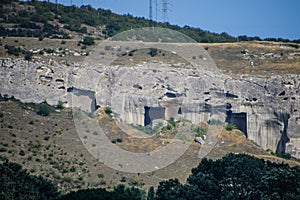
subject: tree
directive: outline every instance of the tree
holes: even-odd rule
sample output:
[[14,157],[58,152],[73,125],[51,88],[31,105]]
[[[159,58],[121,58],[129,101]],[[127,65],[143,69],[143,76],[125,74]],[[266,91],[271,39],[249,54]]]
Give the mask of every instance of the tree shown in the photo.
[[38,109],[37,114],[41,115],[42,116],[48,116],[50,114],[51,110],[51,106],[45,101],[43,102],[38,105]]
[[167,181],[160,182],[158,188],[156,192],[156,199],[159,200],[180,199],[182,197],[181,195],[181,191],[183,188],[183,187],[178,180],[179,179],[171,179]]
[[95,44],[94,39],[95,38],[91,37],[87,36],[88,37],[85,37],[82,43],[82,44],[87,45],[91,45]]
[[40,200],[48,199],[50,200],[57,199],[59,196],[57,189],[52,183],[46,180],[41,177],[29,175],[27,171],[22,169],[22,166],[18,164],[9,162],[10,161],[6,161],[0,165],[0,200],[8,200],[12,199],[17,200],[25,199]]
[[160,183],[157,190],[155,199],[238,199],[247,199],[251,200],[262,199],[299,199],[300,195],[300,167],[290,167],[286,164],[280,164],[274,163],[243,154],[229,154],[221,159],[215,161],[204,158],[198,166],[199,167],[194,168],[185,185],[181,185],[178,181],[173,179],[166,181]]
[[155,193],[154,188],[155,187],[151,186],[148,191],[147,200],[154,200],[155,198]]

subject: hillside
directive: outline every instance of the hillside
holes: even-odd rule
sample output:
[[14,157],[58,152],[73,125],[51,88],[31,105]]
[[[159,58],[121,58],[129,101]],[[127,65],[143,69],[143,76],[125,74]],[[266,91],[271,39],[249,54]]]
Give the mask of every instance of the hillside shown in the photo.
[[[147,190],[152,186],[157,187],[163,181],[174,178],[185,184],[191,174],[191,169],[197,167],[200,161],[199,152],[204,145],[194,141],[194,136],[204,137],[211,122],[207,119],[219,112],[227,118],[225,123],[221,122],[222,131],[212,133],[219,134],[211,150],[205,157],[216,161],[229,153],[246,154],[269,161],[288,164],[290,166],[299,166],[300,144],[299,128],[300,114],[300,44],[300,40],[291,41],[280,38],[270,38],[263,41],[257,37],[242,36],[235,38],[226,33],[218,34],[187,26],[181,27],[165,23],[160,23],[127,15],[117,15],[108,10],[95,9],[88,5],[78,7],[37,1],[25,2],[2,0],[0,4],[0,89],[0,157],[1,163],[7,160],[20,164],[33,175],[39,175],[53,183],[62,193],[93,188],[105,188],[111,192],[116,185],[123,184]],[[96,149],[101,149],[98,140],[100,130],[93,131],[87,124],[83,125],[85,135],[80,135],[75,118],[83,114],[90,119],[98,120],[109,142],[121,149],[136,153],[145,153],[167,146],[182,125],[187,124],[194,134],[191,144],[184,154],[167,167],[144,173],[130,173],[110,167],[93,155],[84,142]],[[105,43],[107,38],[126,30],[146,26],[163,27],[178,31],[191,37],[199,43],[186,43],[175,45],[171,52],[159,48],[159,42],[154,43],[155,47],[140,49],[132,49],[125,43]],[[164,109],[176,101],[163,102],[163,100],[185,97],[191,102],[185,114],[199,119],[196,125],[183,118],[167,118],[165,114],[156,121],[151,121],[152,127],[146,125],[151,107],[161,115],[157,101],[167,104]],[[86,61],[95,54],[101,59],[112,55],[117,57],[110,66],[100,65],[88,65]],[[88,95],[78,101],[78,105],[86,104],[89,110],[78,112],[70,107],[70,94],[75,100],[78,91]],[[132,120],[124,130],[117,122],[118,115]],[[216,67],[216,72],[197,64],[206,63],[211,58]],[[144,134],[156,134],[152,137],[142,138],[135,137],[139,129]],[[178,49],[185,49],[188,59],[181,57]],[[159,133],[155,131],[155,123],[162,128]],[[174,114],[182,115],[182,106]],[[115,99],[115,104],[105,101]],[[194,68],[189,68],[191,63],[195,63]],[[85,100],[91,94],[91,99]],[[194,49],[204,50],[199,52]]]
[[[20,163],[33,174],[37,174],[51,181],[58,186],[59,190],[65,192],[78,189],[95,188],[112,188],[118,184],[125,184],[146,189],[152,186],[157,186],[160,181],[175,177],[184,183],[192,168],[197,166],[199,162],[198,154],[199,144],[193,143],[183,156],[168,167],[150,173],[138,174],[127,173],[114,170],[99,162],[91,156],[82,143],[75,129],[70,108],[51,112],[49,116],[42,116],[37,114],[38,106],[33,104],[23,104],[15,100],[6,100],[0,102],[1,117],[0,122],[1,139],[0,143],[1,157],[2,160],[8,159],[12,162]],[[231,152],[240,153],[246,153],[272,161],[289,163],[291,166],[300,165],[298,161],[292,160],[289,161],[272,155],[246,139],[241,132],[236,130],[232,131],[226,131],[224,130],[220,136],[218,142],[212,152],[208,154],[207,158],[218,159]],[[130,136],[120,132],[113,132],[107,137],[114,138],[122,138],[122,142],[118,144],[123,148],[133,151],[142,151],[147,150],[147,146],[141,146],[141,141],[137,143],[130,141]],[[104,121],[102,122],[116,131],[117,129],[112,121]],[[160,145],[161,139],[155,139],[151,142],[145,142],[145,144]]]
[[[78,39],[85,35],[89,35],[98,38],[103,38],[110,37],[118,33],[135,28],[148,27],[160,27],[175,30],[187,35],[198,42],[212,43],[217,42],[228,42],[245,41],[262,40],[260,37],[254,37],[240,36],[236,38],[224,32],[219,34],[197,28],[186,26],[182,27],[165,23],[151,21],[144,18],[135,17],[128,14],[126,15],[120,15],[113,13],[109,10],[100,9],[96,9],[88,5],[82,5],[82,7],[58,5],[52,3],[36,1],[25,2],[16,0],[4,0],[0,2],[0,19],[1,23],[0,30],[0,36],[42,37],[59,38],[67,39],[68,38]],[[289,39],[277,38],[265,38],[264,40],[268,41],[289,42]],[[295,40],[293,42],[299,43],[300,40]]]

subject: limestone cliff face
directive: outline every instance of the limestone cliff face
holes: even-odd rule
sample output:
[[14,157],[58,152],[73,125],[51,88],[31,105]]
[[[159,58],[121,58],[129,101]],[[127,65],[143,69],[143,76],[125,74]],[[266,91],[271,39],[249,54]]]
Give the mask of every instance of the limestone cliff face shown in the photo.
[[189,65],[182,67],[160,63],[147,63],[129,66],[122,66],[86,65],[59,63],[52,61],[47,62],[36,60],[32,62],[22,60],[0,59],[0,91],[1,95],[13,96],[22,101],[39,103],[45,100],[54,106],[60,101],[66,102],[66,106],[77,106],[90,111],[96,106],[111,106],[119,119],[131,124],[145,125],[162,116],[167,119],[171,117],[178,118],[183,117],[197,123],[222,115],[227,115],[227,121],[235,124],[244,131],[247,137],[263,147],[274,151],[291,153],[295,157],[300,158],[300,77],[296,75],[286,75],[267,78],[247,77],[234,78],[203,69],[199,66]]

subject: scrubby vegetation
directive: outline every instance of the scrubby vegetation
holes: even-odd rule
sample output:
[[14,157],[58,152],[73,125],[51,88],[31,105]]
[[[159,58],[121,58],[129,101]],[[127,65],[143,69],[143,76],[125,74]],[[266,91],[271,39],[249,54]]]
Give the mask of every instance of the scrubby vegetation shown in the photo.
[[[76,32],[80,34],[87,34],[88,32],[86,25],[93,27],[98,27],[103,36],[103,37],[112,36],[123,31],[129,30],[133,28],[138,28],[152,26],[167,28],[178,31],[189,36],[198,42],[229,42],[244,41],[261,40],[261,38],[257,37],[240,36],[236,38],[224,32],[219,34],[188,26],[181,27],[176,25],[172,25],[168,23],[164,23],[152,21],[139,17],[134,17],[130,14],[124,15],[113,14],[110,10],[96,9],[88,5],[82,5],[81,7],[71,6],[57,5],[53,3],[37,1],[29,1],[27,2],[15,0],[10,1],[6,0],[0,2],[0,18],[4,18],[4,23],[10,24],[12,23],[17,25],[14,29],[9,29],[3,25],[0,26],[0,36],[13,36],[58,37],[65,39],[70,37],[66,32],[59,28],[57,22],[63,25],[64,29]],[[279,38],[267,38],[268,41],[282,41],[287,42],[290,40]],[[20,9],[15,5],[23,5],[27,6],[27,9]],[[292,42],[300,42],[300,40],[296,40]]]

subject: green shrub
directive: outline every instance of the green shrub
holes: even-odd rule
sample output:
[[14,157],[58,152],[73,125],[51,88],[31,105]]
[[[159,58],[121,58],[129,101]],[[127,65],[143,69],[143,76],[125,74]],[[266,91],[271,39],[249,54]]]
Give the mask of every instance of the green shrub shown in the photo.
[[20,156],[25,156],[25,154],[24,150],[20,150],[19,153]]
[[4,116],[4,114],[1,110],[0,112],[0,118],[3,118]]
[[192,125],[191,128],[191,130],[194,136],[197,137],[201,137],[207,133],[207,129],[201,127],[197,125]]
[[158,52],[157,54],[157,48],[150,48],[150,50],[149,54],[152,58],[153,57],[157,56]]
[[44,138],[45,141],[47,141],[51,138],[50,137],[49,135],[45,135]]
[[93,135],[99,135],[99,134],[96,130],[95,132],[94,130]]
[[70,172],[76,172],[76,168],[77,167],[73,166],[70,168]]
[[116,141],[120,143],[124,140],[121,138],[117,138]]
[[61,110],[64,109],[64,102],[63,102],[59,100],[57,106],[56,104],[56,108]]
[[65,182],[70,183],[72,182],[72,178],[67,176],[65,176],[61,179]]
[[5,49],[7,49],[7,53],[11,55],[19,56],[22,51],[20,47],[17,47],[9,45],[5,45]]
[[113,143],[117,143],[117,142],[121,143],[123,140],[123,139],[118,137],[118,138],[113,139],[111,142]]
[[86,36],[82,42],[82,44],[87,45],[94,45],[95,44],[94,39],[95,38],[91,37],[87,36],[87,38]]
[[97,177],[103,179],[104,178],[104,174],[103,173],[99,173],[98,175],[97,173]]
[[235,125],[231,124],[227,124],[225,127],[226,130],[228,131],[232,131],[232,130],[237,128]]
[[41,115],[42,116],[49,116],[49,115],[51,111],[51,107],[45,100],[44,102],[39,104],[37,114]]
[[31,52],[27,51],[26,53],[25,51],[24,59],[28,61],[32,60],[32,58],[33,54]]
[[108,107],[107,106],[104,110],[107,115],[113,114],[112,113],[112,108]]

